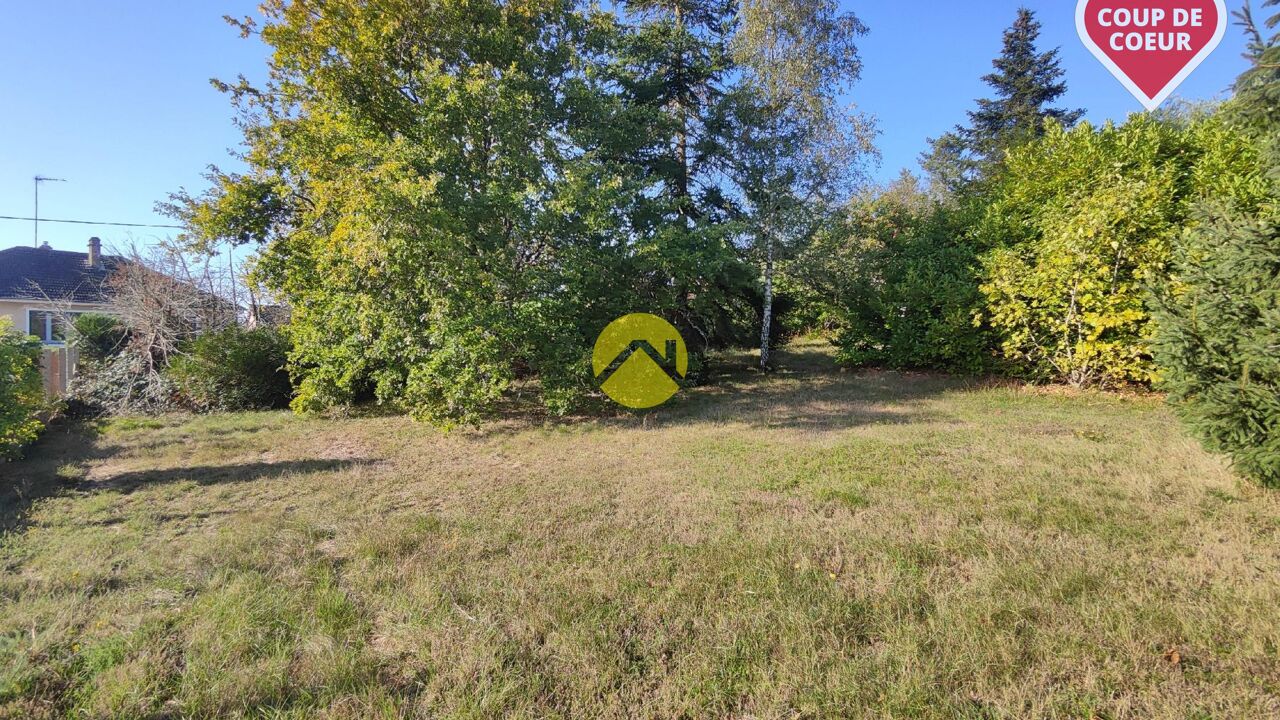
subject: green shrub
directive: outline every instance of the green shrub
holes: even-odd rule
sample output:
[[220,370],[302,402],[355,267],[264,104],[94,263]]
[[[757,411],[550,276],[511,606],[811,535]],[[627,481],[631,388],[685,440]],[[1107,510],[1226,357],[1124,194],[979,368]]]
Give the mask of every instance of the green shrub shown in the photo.
[[1102,386],[1153,381],[1156,371],[1149,347],[1153,328],[1147,308],[1147,287],[1164,283],[1175,240],[1189,221],[1191,208],[1199,199],[1247,192],[1235,183],[1252,163],[1249,140],[1214,118],[1174,121],[1138,116],[1119,126],[1109,125],[1097,130],[1085,123],[1069,131],[1052,127],[1042,139],[1012,151],[975,238],[984,249],[986,311],[983,317],[1000,335],[1002,354],[1016,372],[1036,379]]
[[206,333],[195,340],[169,367],[167,374],[186,403],[198,410],[237,410],[283,408],[288,406],[292,395],[292,387],[285,367],[290,343],[277,331],[266,328],[247,330],[238,326],[232,326],[222,330]]
[[874,199],[854,203],[846,226],[835,238],[822,238],[814,248],[831,268],[819,285],[832,289],[831,316],[840,362],[852,365],[874,365],[898,368],[934,368],[973,372],[982,369],[989,358],[987,337],[982,329],[974,326],[973,317],[981,302],[977,278],[978,258],[964,240],[964,210],[945,207],[921,194],[911,179],[904,179]]
[[1207,202],[1199,208],[1200,224],[1187,233],[1178,253],[1175,282],[1157,292],[1156,315],[1159,329],[1155,345],[1166,391],[1180,414],[1210,448],[1228,453],[1239,470],[1267,485],[1280,487],[1280,145],[1271,150],[1270,199],[1253,207],[1241,202]]
[[0,318],[0,459],[10,459],[18,456],[22,447],[34,440],[43,427],[36,414],[45,406],[40,370],[40,343],[34,338],[15,331],[8,318]]
[[118,318],[98,313],[85,313],[75,318],[73,322],[74,337],[73,341],[80,353],[82,360],[99,361],[118,353],[124,345],[127,335],[127,330]]

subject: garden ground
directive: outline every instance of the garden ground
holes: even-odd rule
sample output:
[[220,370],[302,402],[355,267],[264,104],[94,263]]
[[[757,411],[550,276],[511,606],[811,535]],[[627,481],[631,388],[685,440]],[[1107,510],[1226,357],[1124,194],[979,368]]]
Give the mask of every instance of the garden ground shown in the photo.
[[93,428],[51,430],[25,461],[4,466],[0,592],[0,717],[755,717],[1280,717],[1280,495],[1237,480],[1221,460],[1201,450],[1156,397],[1058,392],[916,374],[835,371],[824,348],[808,343],[783,354],[780,372],[762,378],[726,360],[717,379],[653,413],[551,423],[513,417],[487,429],[443,434],[400,417],[306,419],[279,412],[115,420]]

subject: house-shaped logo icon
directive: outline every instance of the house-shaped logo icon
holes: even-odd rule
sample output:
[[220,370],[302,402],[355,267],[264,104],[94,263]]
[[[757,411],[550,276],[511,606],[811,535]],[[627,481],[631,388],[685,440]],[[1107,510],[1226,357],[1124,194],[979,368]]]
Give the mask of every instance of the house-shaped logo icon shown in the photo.
[[636,409],[643,409],[660,405],[675,394],[687,372],[688,354],[683,338],[671,324],[659,317],[645,313],[632,313],[614,320],[602,331],[595,344],[593,352],[593,374],[601,390],[619,404]]

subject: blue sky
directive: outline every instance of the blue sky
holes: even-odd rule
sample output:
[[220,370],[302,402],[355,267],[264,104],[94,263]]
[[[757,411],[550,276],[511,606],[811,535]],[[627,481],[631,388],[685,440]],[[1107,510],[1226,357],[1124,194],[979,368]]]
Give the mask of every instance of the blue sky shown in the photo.
[[[122,4],[95,0],[48,0],[8,4],[0,31],[0,215],[31,216],[33,175],[40,174],[69,180],[41,187],[41,217],[148,223],[172,222],[153,211],[153,205],[181,186],[194,190],[202,188],[200,174],[209,163],[237,167],[227,153],[239,140],[226,98],[209,86],[208,78],[261,77],[266,50],[255,40],[242,40],[221,16],[252,14],[257,4],[251,0],[133,0]],[[1086,50],[1075,35],[1073,0],[910,2],[844,0],[872,30],[860,43],[866,69],[849,97],[878,120],[882,161],[872,178],[890,180],[904,167],[913,169],[927,139],[966,119],[964,114],[987,89],[980,80],[999,50],[1001,31],[1011,23],[1020,4],[1034,9],[1043,25],[1041,48],[1060,46],[1069,89],[1064,105],[1087,108],[1089,121],[1120,120],[1141,106]],[[1193,100],[1220,96],[1244,66],[1242,35],[1233,25],[1220,46],[1181,87],[1177,95]],[[42,223],[39,238],[60,249],[83,249],[88,235],[100,235],[109,245],[134,239],[142,243],[174,231]],[[32,223],[0,220],[0,248],[32,242]],[[1241,0],[1228,0],[1229,10],[1238,8]]]

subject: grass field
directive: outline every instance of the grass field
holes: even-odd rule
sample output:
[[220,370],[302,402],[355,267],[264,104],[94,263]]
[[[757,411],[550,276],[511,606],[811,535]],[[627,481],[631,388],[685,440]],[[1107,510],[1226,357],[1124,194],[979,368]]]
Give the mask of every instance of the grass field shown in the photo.
[[54,430],[20,463],[1,466],[0,717],[593,717],[1280,718],[1280,496],[1240,481],[1185,434],[1159,399],[978,385],[933,375],[835,371],[820,345],[799,345],[780,358],[785,370],[765,377],[732,369],[657,412],[550,424],[512,418],[488,429],[443,435],[401,417],[302,419],[282,412],[116,420],[90,430]]

